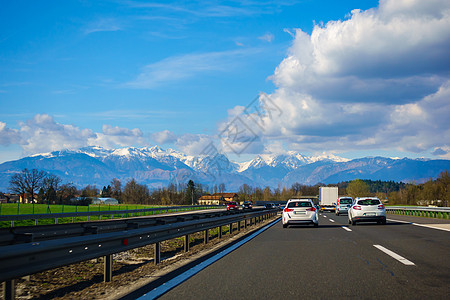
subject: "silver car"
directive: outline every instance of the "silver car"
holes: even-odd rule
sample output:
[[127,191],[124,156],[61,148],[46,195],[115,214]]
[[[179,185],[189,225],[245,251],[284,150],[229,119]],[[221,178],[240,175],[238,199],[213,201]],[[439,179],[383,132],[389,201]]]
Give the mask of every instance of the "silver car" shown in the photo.
[[353,200],[353,198],[351,197],[339,197],[337,200],[335,212],[336,215],[345,214],[349,213],[348,212],[348,209],[352,206]]
[[379,224],[386,224],[386,212],[385,207],[378,198],[372,197],[364,197],[362,198],[356,198],[352,206],[348,211],[348,220],[349,224],[356,225],[357,222],[376,222]]
[[282,215],[282,220],[283,228],[286,228],[290,225],[295,225],[312,224],[316,227],[318,227],[318,212],[311,199],[290,199],[283,210]]

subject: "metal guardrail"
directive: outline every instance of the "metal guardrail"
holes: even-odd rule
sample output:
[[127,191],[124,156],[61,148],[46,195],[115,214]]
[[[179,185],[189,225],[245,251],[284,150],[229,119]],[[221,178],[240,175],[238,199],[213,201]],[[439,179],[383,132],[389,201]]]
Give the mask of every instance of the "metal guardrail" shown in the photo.
[[197,206],[172,206],[152,208],[143,209],[125,210],[107,210],[101,211],[79,212],[56,213],[38,214],[31,214],[9,215],[0,215],[0,221],[10,221],[13,228],[15,221],[31,220],[35,220],[36,224],[38,220],[43,219],[55,219],[55,224],[58,224],[58,219],[63,218],[72,218],[73,223],[77,217],[88,217],[88,221],[90,216],[100,216],[100,220],[102,216],[112,216],[113,219],[115,215],[130,215],[132,216],[136,214],[140,215],[142,214],[147,215],[156,211],[165,211],[167,212],[172,211],[193,210],[212,209],[216,208],[220,208],[220,206],[195,205]]
[[178,213],[164,214],[160,214],[149,216],[145,216],[92,221],[85,221],[73,223],[63,223],[50,225],[5,227],[0,229],[0,246],[33,242],[40,242],[46,240],[85,235],[106,233],[118,231],[148,227],[172,223],[188,221],[194,219],[203,219],[238,213],[238,211],[213,210],[184,211]]
[[412,206],[386,206],[386,211],[389,213],[414,216],[428,217],[435,218],[450,219],[450,207],[434,207]]
[[238,223],[237,229],[241,230],[241,222],[244,221],[244,227],[247,227],[248,220],[252,224],[277,215],[277,209],[264,209],[255,211],[245,211],[230,215],[159,225],[150,227],[125,230],[114,232],[64,238],[5,246],[0,247],[0,282],[4,281],[4,299],[14,299],[14,279],[50,269],[104,256],[105,267],[104,280],[111,281],[112,275],[112,254],[133,249],[151,244],[155,244],[155,264],[160,263],[160,242],[178,237],[184,236],[185,244],[185,251],[189,251],[189,234],[205,231],[205,244],[209,239],[209,230],[219,227],[219,238],[222,238],[222,226],[230,225],[230,232],[233,231],[233,223]]

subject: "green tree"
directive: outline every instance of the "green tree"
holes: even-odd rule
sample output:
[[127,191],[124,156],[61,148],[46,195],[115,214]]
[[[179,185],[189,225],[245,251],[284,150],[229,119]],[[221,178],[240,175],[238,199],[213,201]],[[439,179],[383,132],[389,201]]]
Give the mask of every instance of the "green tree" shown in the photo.
[[194,205],[196,201],[196,190],[195,183],[191,180],[189,180],[186,187],[185,198],[185,204],[189,204]]
[[45,203],[46,197],[45,193],[43,188],[40,188],[40,189],[37,196],[37,202],[40,203]]
[[49,189],[47,194],[47,198],[50,204],[51,203],[56,203],[57,199],[57,195],[55,189],[53,187],[49,187],[51,188]]
[[354,198],[358,197],[367,196],[370,192],[368,184],[364,182],[365,181],[359,179],[355,179],[350,182],[349,183],[346,190],[348,195],[349,195]]
[[111,197],[111,187],[109,184],[106,188],[104,185],[102,191],[101,196],[107,198],[107,197]]

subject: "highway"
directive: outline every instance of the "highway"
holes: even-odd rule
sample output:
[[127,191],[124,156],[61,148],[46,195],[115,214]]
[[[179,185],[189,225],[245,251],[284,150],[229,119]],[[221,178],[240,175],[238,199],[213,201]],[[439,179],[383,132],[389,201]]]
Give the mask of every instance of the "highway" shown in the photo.
[[419,226],[403,222],[442,223],[450,223],[442,220],[438,221],[423,218],[389,215],[387,225],[378,225],[371,223],[354,226],[348,225],[346,216],[336,216],[332,213],[322,213],[319,220],[319,227],[299,226],[283,229],[280,221],[254,238],[161,296],[160,299],[278,299],[285,298],[302,299],[306,298],[319,299],[347,298],[438,299],[448,299],[450,292],[450,232]]

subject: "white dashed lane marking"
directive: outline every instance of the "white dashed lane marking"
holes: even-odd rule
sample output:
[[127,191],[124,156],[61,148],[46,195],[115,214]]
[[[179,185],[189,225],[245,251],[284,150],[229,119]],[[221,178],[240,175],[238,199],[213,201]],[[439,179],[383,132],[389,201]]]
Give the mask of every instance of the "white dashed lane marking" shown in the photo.
[[340,226],[345,230],[350,232],[353,231],[349,228],[345,226]]
[[380,245],[372,245],[375,247],[385,253],[402,263],[406,265],[415,265],[414,263],[403,257],[388,249]]

